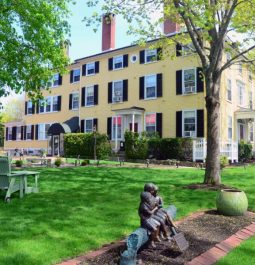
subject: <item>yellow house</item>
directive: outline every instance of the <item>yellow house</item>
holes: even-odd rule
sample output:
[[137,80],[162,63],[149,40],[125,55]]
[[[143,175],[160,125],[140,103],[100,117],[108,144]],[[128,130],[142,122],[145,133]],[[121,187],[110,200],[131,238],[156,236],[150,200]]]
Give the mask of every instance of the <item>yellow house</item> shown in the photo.
[[[35,154],[43,148],[49,155],[63,155],[63,134],[71,132],[91,132],[95,129],[101,133],[107,133],[114,150],[119,150],[120,142],[124,141],[124,132],[128,130],[138,132],[146,131],[150,133],[156,132],[162,137],[189,137],[194,138],[194,159],[205,159],[206,137],[205,91],[197,55],[189,52],[187,48],[179,45],[173,45],[166,50],[161,48],[149,49],[150,43],[145,47],[134,45],[115,49],[115,17],[113,16],[110,24],[103,22],[102,51],[101,53],[78,59],[68,67],[69,73],[62,77],[58,73],[54,75],[50,91],[45,91],[45,102],[35,107],[26,95],[24,106],[24,119],[22,123],[16,123],[6,124],[5,150],[13,152],[17,149],[23,149],[26,153]],[[221,100],[221,131],[222,153],[226,154],[231,160],[237,160],[237,141],[242,139],[253,142],[254,129],[253,124],[254,119],[253,102],[254,97],[252,74],[240,65],[238,68],[233,66],[224,72],[222,79]],[[165,34],[175,34],[177,29],[173,23],[169,22],[165,26]],[[177,55],[174,60],[165,55],[170,53]]]

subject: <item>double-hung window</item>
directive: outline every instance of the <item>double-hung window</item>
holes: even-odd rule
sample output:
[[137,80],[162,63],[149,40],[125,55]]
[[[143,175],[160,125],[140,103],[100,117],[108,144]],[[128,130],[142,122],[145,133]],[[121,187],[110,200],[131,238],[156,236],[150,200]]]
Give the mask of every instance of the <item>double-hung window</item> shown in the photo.
[[59,86],[59,79],[60,75],[58,74],[54,74],[52,78],[52,87],[56,87]]
[[73,82],[77,82],[80,81],[80,69],[74,69],[73,72]]
[[228,116],[228,139],[232,139],[232,116]]
[[38,140],[47,140],[47,135],[49,127],[50,129],[50,124],[39,124],[38,127]]
[[122,139],[122,117],[116,117],[116,116],[112,118],[112,140],[115,140],[117,135],[117,139],[120,140]]
[[183,81],[182,79],[183,94],[195,93],[196,91],[196,68],[191,68],[193,69],[184,69],[183,72]]
[[240,74],[242,74],[243,70],[243,69],[241,62],[238,66],[239,75]]
[[144,90],[145,99],[152,99],[157,97],[156,90],[157,92],[157,86],[156,88],[157,80],[156,75],[148,75],[150,76],[145,76],[145,92]]
[[26,128],[26,138],[27,140],[31,140],[32,138],[32,125],[27,125]]
[[157,49],[146,49],[145,52],[145,63],[149,63],[152,62],[157,61]]
[[58,101],[58,96],[54,96],[52,100],[53,104],[53,111],[58,111],[59,110]]
[[252,91],[249,91],[249,108],[252,109],[253,109],[253,95]]
[[45,105],[46,105],[44,100],[40,100],[39,103],[39,111],[40,113],[44,113],[45,111]]
[[72,109],[74,110],[79,108],[79,93],[73,93],[72,96]]
[[242,81],[237,81],[238,97],[238,104],[242,106],[245,104],[245,90],[244,83],[240,82]]
[[183,136],[186,137],[196,137],[196,111],[194,110],[190,110],[188,111],[183,111]]
[[112,102],[114,103],[118,102],[122,102],[123,100],[123,81],[115,81],[114,83],[113,81],[112,92]]
[[47,97],[46,100],[46,112],[51,112],[52,110],[52,97]]
[[193,43],[190,43],[186,45],[182,45],[182,56],[184,56],[189,55],[194,53],[195,49]]
[[84,127],[85,125],[84,132],[87,133],[92,133],[93,131],[93,119],[92,118],[90,119],[85,119],[85,120]]
[[227,100],[232,101],[232,83],[230,79],[228,79],[227,82]]
[[153,114],[146,114],[145,119],[145,131],[146,131],[148,135],[153,134],[156,132],[156,113],[151,113]]
[[8,134],[7,138],[8,140],[12,140],[12,127],[8,127]]
[[93,75],[95,74],[95,62],[91,63],[88,63],[86,66],[86,76]]
[[17,126],[16,136],[16,140],[21,140],[22,136],[21,138],[21,126]]
[[27,114],[33,114],[33,105],[32,101],[28,101],[27,106]]
[[94,86],[88,86],[90,87],[86,87],[85,104],[85,106],[94,106]]
[[113,57],[113,68],[114,70],[123,68],[123,55],[119,56]]

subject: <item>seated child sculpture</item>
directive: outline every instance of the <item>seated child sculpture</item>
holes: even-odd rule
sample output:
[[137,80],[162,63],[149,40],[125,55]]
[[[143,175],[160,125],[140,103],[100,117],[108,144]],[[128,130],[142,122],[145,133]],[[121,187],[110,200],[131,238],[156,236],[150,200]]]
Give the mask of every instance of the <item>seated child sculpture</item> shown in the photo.
[[146,191],[142,192],[140,196],[141,200],[138,212],[140,217],[141,223],[141,227],[145,228],[146,229],[150,232],[150,242],[152,247],[155,247],[155,242],[159,242],[158,235],[159,231],[160,223],[157,219],[154,214],[158,209],[156,205],[156,201],[155,197],[149,192]]
[[168,226],[171,230],[172,227],[177,228],[172,219],[168,214],[163,208],[163,202],[162,198],[158,195],[158,187],[152,183],[146,183],[143,190],[148,192],[155,198],[156,202],[155,201],[157,209],[154,214],[154,218],[160,222],[160,232],[163,239],[170,240],[170,236],[168,231],[167,228]]

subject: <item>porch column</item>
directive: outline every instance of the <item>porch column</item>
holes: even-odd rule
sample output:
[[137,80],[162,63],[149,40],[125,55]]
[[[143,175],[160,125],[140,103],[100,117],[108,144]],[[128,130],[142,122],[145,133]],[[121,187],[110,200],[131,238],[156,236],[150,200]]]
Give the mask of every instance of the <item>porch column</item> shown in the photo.
[[134,129],[135,123],[135,115],[133,112],[132,117],[132,132],[134,132],[135,128]]
[[115,118],[115,151],[117,152],[118,141],[117,136],[118,122],[118,114]]

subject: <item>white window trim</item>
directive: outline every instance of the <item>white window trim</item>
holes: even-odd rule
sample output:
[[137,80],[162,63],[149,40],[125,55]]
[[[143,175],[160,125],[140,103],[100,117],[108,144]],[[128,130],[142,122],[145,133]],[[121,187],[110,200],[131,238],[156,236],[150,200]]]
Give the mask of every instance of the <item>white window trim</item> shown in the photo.
[[190,137],[192,138],[196,138],[197,136],[197,109],[184,109],[186,110],[182,110],[182,137],[184,138],[188,138],[188,136],[183,135],[185,134],[184,131],[185,133],[184,128],[184,113],[187,112],[194,111],[195,113],[195,129],[194,133],[195,131],[195,136]]
[[[79,106],[80,102],[79,104],[80,99],[79,96],[79,92],[72,92],[72,110],[78,110],[79,108]],[[77,95],[78,95],[78,107],[76,108],[74,108],[74,96]]]
[[[94,122],[94,118],[87,118],[85,119],[84,120],[84,132],[87,133],[93,133]],[[86,132],[86,122],[88,121],[92,121],[92,128],[91,132]]]
[[[122,55],[117,55],[119,56],[114,56],[113,59],[113,70],[116,70],[114,71],[119,70],[120,70],[124,68],[124,56]],[[116,68],[115,67],[114,59],[119,58],[117,57],[122,57],[122,67]]]
[[[245,83],[239,80],[238,81],[237,79],[236,84],[238,91],[237,90],[238,94],[238,99],[237,97],[238,104],[236,105],[243,107],[244,107],[246,102],[245,95]],[[244,102],[240,102],[240,91],[242,95],[242,101]],[[241,91],[240,89],[240,86],[238,85],[239,83],[242,87]]]
[[[114,104],[119,103],[123,103],[123,84],[123,80],[114,80],[116,81],[112,81],[112,103]],[[121,97],[122,99],[119,101],[114,101],[115,96],[114,93],[115,88],[114,90],[114,84],[119,82],[122,82],[122,93]]]
[[116,140],[115,137],[114,123],[114,119],[117,118],[121,117],[121,135],[119,139],[117,136],[117,141],[119,141],[123,140],[123,117],[121,116],[112,116],[111,132],[111,140],[115,141]]
[[155,120],[156,118],[155,123],[155,132],[157,132],[157,112],[147,112],[145,113],[144,114],[144,131],[147,132],[146,129],[146,116],[148,115],[155,114],[156,117]]
[[[12,138],[12,127],[7,127],[8,129],[7,141],[13,141]],[[12,139],[9,139],[9,135],[11,135],[11,138]],[[11,134],[9,133],[11,132]]]
[[[151,74],[149,75],[145,75],[144,78],[144,100],[152,100],[157,99],[157,74]],[[155,76],[155,97],[147,97],[146,88],[147,88],[146,85],[146,77],[152,77],[150,76]]]
[[[46,124],[49,124],[47,125],[51,126],[51,123],[40,123],[38,125],[38,140],[36,141],[44,141],[48,140],[48,136],[45,130],[46,126]],[[43,125],[43,136],[44,136],[41,140],[40,135],[40,125]]]
[[[157,49],[145,49],[145,55],[144,53],[145,57],[145,61],[144,59],[146,65],[147,64],[153,63],[158,61],[157,58],[158,54],[157,56]],[[155,60],[151,61],[147,61],[147,52],[150,51],[156,51],[155,58]]]
[[[73,77],[72,82],[73,80],[72,84],[75,84],[80,82],[81,80],[81,69],[80,68],[71,69],[73,70]],[[79,70],[80,73],[79,74],[80,78],[79,81],[74,81],[75,76],[74,73],[76,70]]]
[[[193,68],[186,68],[182,69],[182,95],[186,95],[195,94],[197,93],[197,68],[195,67],[191,67]],[[184,81],[184,75],[185,71],[187,71],[188,70],[195,70],[195,91],[190,93],[185,92]]]
[[95,97],[95,85],[88,85],[87,87],[86,85],[85,94],[85,107],[88,107],[86,108],[95,106],[93,102],[93,105],[87,105],[87,88],[93,87],[93,97]]
[[[233,117],[230,115],[227,116],[227,138],[228,140],[232,140],[233,138]],[[229,131],[228,130],[231,128],[231,138],[229,138]],[[231,118],[231,126],[230,128],[229,125],[229,118]]]
[[29,100],[27,102],[27,115],[29,115],[29,116],[33,115],[33,113],[29,113],[29,108],[30,110],[29,106],[29,102],[30,103],[32,104],[31,107],[32,105],[31,109],[33,109],[33,103],[31,102],[33,101]]
[[[96,74],[95,71],[96,73],[96,66],[95,62],[91,62],[87,63],[86,70],[86,76],[92,76]],[[88,71],[88,64],[95,64],[94,65],[94,73],[89,74]]]
[[[232,103],[232,80],[231,79],[227,79],[227,84],[226,95],[226,99],[227,101]],[[230,89],[231,99],[228,98],[228,94],[229,88],[228,90],[229,86],[228,85],[229,83],[230,80]]]
[[[57,98],[57,102],[58,100],[59,95],[54,95],[56,96],[50,96],[46,97],[43,103],[44,112],[41,112],[40,110],[41,106],[39,106],[39,113],[37,114],[46,114],[60,112],[59,110],[53,110],[53,104],[54,100],[52,99],[56,98]],[[48,98],[50,98],[51,100],[51,111],[47,111],[46,113],[47,99]]]
[[[22,132],[21,134],[22,130],[21,127],[23,126],[17,126],[16,133],[16,141],[21,141],[22,137]],[[20,139],[18,139],[18,128],[20,128]]]
[[[26,126],[26,136],[25,134],[26,138],[26,141],[32,141],[32,124],[28,124],[24,126]],[[27,136],[28,132],[27,127],[30,126],[31,130],[31,139],[28,139]]]
[[58,73],[54,74],[53,73],[52,80],[52,85],[49,87],[54,88],[55,88],[59,86],[59,85],[60,84],[54,85],[54,78],[53,80],[54,75],[58,75],[58,80],[57,78],[58,84],[59,82],[60,74]]

